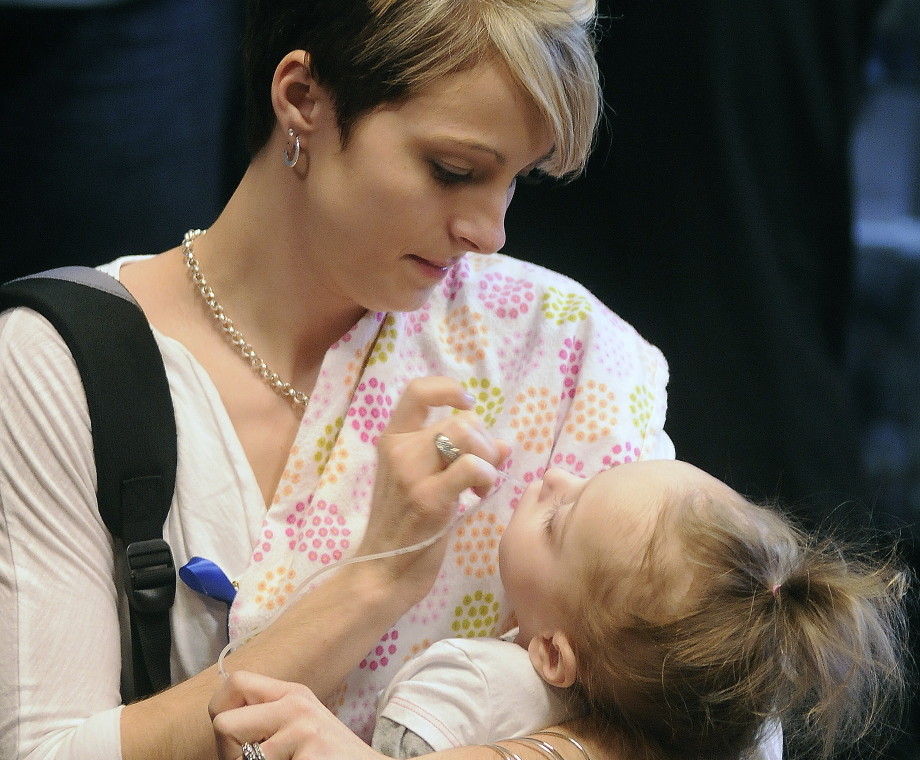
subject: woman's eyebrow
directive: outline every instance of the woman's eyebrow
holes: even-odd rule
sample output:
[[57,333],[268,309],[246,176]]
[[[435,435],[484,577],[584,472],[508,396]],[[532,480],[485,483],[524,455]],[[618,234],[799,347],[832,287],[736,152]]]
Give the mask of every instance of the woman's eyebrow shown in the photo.
[[498,150],[473,138],[468,138],[449,136],[445,135],[437,139],[457,145],[464,148],[484,152],[490,154],[498,163],[504,165],[507,161],[506,156]]
[[[447,142],[450,142],[465,148],[484,152],[489,154],[501,165],[507,164],[507,157],[500,151],[491,146],[473,138],[468,138],[448,136],[440,138]],[[545,154],[534,161],[530,166],[534,167],[539,165],[550,158],[555,151],[555,145]]]

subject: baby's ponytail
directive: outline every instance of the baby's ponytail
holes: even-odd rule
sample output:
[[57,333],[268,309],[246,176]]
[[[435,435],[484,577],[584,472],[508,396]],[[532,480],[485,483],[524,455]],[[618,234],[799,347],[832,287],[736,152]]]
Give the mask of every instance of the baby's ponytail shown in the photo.
[[810,758],[825,758],[877,731],[883,735],[905,692],[906,630],[904,599],[908,579],[895,560],[857,552],[829,541],[818,542],[797,529],[779,511],[750,504],[739,496],[729,502],[698,491],[691,498],[677,499],[662,514],[638,577],[626,584],[639,590],[628,597],[603,586],[601,570],[590,578],[595,596],[585,604],[572,637],[578,644],[579,694],[608,735],[631,743],[633,757],[691,760],[735,760],[749,756],[772,723],[781,722],[784,734]]
[[850,746],[880,727],[884,727],[892,709],[901,703],[904,694],[905,618],[903,602],[907,589],[907,575],[894,562],[847,550],[829,541],[816,544],[802,540],[797,560],[775,584],[775,654],[780,667],[776,707],[796,745],[810,747],[809,756],[828,757],[836,745]]

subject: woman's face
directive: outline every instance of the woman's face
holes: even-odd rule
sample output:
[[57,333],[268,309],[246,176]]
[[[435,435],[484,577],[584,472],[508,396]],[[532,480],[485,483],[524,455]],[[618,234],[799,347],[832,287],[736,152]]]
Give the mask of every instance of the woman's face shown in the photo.
[[485,62],[470,70],[443,78],[403,104],[380,108],[358,120],[343,151],[332,115],[308,135],[304,146],[307,162],[301,233],[304,249],[312,252],[310,276],[323,278],[323,285],[333,296],[371,310],[414,310],[423,305],[432,290],[467,251],[493,253],[505,243],[504,218],[518,175],[528,171],[552,150],[552,137],[532,103],[521,93],[501,63]]

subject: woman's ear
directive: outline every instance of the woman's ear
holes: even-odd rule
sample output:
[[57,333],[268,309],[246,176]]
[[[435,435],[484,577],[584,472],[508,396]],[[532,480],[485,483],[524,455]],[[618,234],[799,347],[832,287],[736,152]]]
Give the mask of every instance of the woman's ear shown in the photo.
[[295,50],[285,55],[276,68],[272,83],[271,94],[273,107],[277,121],[286,133],[290,128],[298,135],[303,135],[315,129],[319,119],[325,115],[325,107],[330,102],[325,91],[317,82],[313,76],[309,52],[302,50]]
[[575,655],[566,635],[561,631],[556,631],[550,636],[534,636],[529,643],[528,650],[532,664],[540,676],[551,685],[566,689],[575,682],[577,674],[577,663]]

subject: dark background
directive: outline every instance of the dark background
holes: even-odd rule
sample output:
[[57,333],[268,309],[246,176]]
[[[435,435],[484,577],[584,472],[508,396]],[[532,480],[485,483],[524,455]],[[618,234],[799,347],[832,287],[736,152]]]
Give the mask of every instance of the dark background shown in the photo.
[[[672,366],[667,427],[680,458],[694,462],[753,498],[779,499],[809,525],[862,532],[868,525],[886,545],[896,538],[916,569],[920,483],[920,0],[604,0],[600,57],[609,108],[586,175],[567,186],[520,187],[508,215],[508,252],[557,269],[582,282],[662,349]],[[97,264],[127,253],[151,253],[175,246],[189,227],[210,225],[245,167],[239,74],[243,3],[229,0],[126,0],[84,10],[30,10],[0,2],[0,279],[67,263]],[[915,706],[890,756],[920,759],[915,731],[920,719]]]

